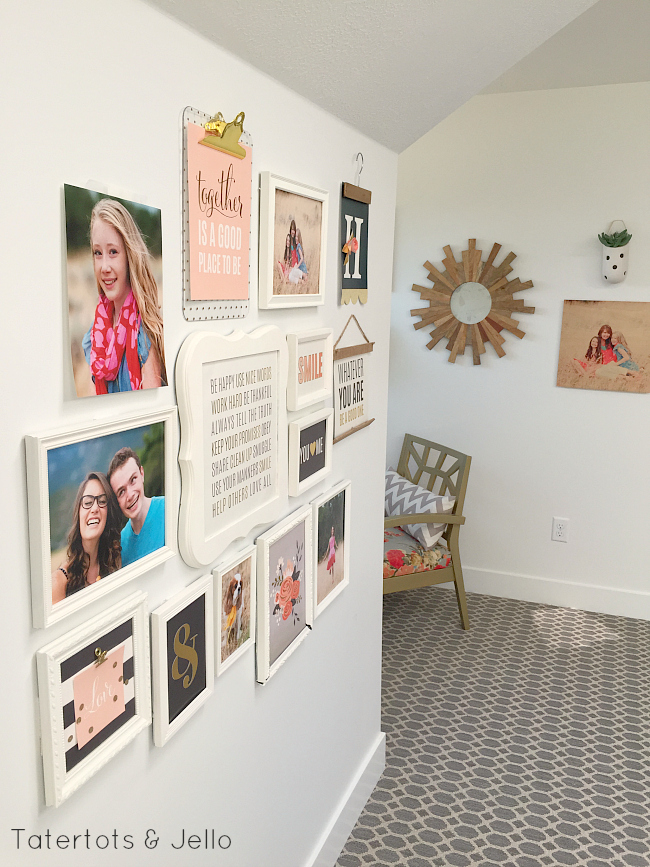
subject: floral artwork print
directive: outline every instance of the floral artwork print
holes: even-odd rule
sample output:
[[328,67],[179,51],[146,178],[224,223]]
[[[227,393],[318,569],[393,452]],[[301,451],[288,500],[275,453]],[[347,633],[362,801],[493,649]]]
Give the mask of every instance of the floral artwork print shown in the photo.
[[299,619],[294,608],[300,597],[300,571],[297,566],[298,560],[298,554],[294,562],[289,559],[285,568],[283,557],[278,560],[277,574],[272,586],[280,588],[275,594],[275,606],[273,610],[273,614],[280,612],[283,620],[287,620],[293,615],[295,624]]
[[301,522],[270,546],[268,554],[269,572],[269,615],[270,659],[271,665],[303,630],[306,624],[305,577],[305,523]]

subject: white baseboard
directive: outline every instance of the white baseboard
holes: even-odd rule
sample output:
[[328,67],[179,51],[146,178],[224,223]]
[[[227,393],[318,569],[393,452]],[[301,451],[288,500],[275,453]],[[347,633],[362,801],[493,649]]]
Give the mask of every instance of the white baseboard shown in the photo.
[[463,566],[466,591],[509,598],[639,619],[650,620],[650,592],[627,590],[614,587],[600,586],[520,574],[500,572]]
[[377,783],[385,767],[385,758],[386,738],[385,733],[380,732],[371,748],[364,758],[348,788],[344,793],[324,831],[307,862],[305,867],[333,867],[339,856],[366,803]]

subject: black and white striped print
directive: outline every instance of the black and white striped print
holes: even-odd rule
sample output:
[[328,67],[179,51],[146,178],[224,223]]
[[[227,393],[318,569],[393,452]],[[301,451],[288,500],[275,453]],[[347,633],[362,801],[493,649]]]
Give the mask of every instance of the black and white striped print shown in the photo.
[[[133,622],[131,617],[119,626],[99,637],[82,649],[61,663],[61,686],[66,772],[70,771],[124,725],[126,721],[135,716],[133,633]],[[101,730],[81,750],[77,745],[74,704],[73,681],[75,676],[96,663],[95,651],[98,647],[107,652],[113,651],[122,645],[124,649],[124,659],[123,670],[125,697],[125,711]]]

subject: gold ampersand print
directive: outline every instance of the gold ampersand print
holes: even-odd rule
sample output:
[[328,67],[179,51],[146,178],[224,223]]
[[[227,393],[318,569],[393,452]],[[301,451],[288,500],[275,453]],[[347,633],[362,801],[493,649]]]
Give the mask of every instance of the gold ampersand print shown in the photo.
[[[176,655],[172,665],[172,676],[175,681],[183,678],[183,688],[187,689],[193,681],[197,673],[199,662],[199,658],[195,648],[196,634],[190,637],[190,628],[188,622],[180,626],[175,635],[174,640],[174,651]],[[183,671],[179,671],[179,658],[187,661]],[[191,668],[191,677],[189,672]]]

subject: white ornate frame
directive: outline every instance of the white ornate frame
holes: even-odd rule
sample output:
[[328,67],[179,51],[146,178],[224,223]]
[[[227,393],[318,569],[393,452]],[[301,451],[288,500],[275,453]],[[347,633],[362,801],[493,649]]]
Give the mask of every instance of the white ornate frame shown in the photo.
[[[327,250],[327,233],[329,192],[281,177],[270,172],[261,172],[260,177],[260,221],[259,244],[259,309],[280,309],[291,307],[318,306],[324,303]],[[322,202],[322,214],[320,240],[319,294],[299,294],[273,295],[273,282],[275,267],[273,244],[275,224],[275,193],[277,189]]]
[[[151,621],[153,715],[153,734],[155,746],[161,747],[199,710],[213,692],[214,674],[213,586],[212,575],[207,575],[200,578],[152,612]],[[173,721],[169,722],[168,688],[167,627],[168,621],[179,612],[201,596],[205,596],[205,655],[206,687]]]
[[[312,502],[313,514],[313,526],[314,540],[313,544],[314,570],[313,604],[314,610],[314,619],[320,615],[323,611],[342,591],[349,584],[351,532],[350,504],[351,500],[351,480],[343,480],[327,492]],[[341,491],[345,491],[344,532],[344,550],[343,554],[344,574],[343,580],[331,591],[319,605],[318,600],[318,514],[319,508],[334,497],[338,495]]]
[[[334,410],[330,407],[326,407],[294,420],[289,425],[289,496],[297,496],[318,483],[330,473],[332,468],[333,430],[334,421],[333,414]],[[325,466],[302,481],[299,480],[300,464],[300,433],[306,428],[323,420],[326,420],[325,449]]]
[[[176,530],[177,526],[176,407],[45,435],[25,437],[27,476],[33,621],[34,628],[47,627],[139,576],[174,556],[177,551]],[[51,449],[145,426],[160,422],[164,424],[165,533],[165,545],[144,557],[53,605],[50,539],[49,491],[47,454]]]
[[[287,390],[287,410],[292,411],[300,411],[312,405],[331,399],[333,386],[333,330],[328,328],[299,332],[292,332],[287,334],[287,339],[289,354],[289,366]],[[298,380],[298,361],[301,356],[301,344],[317,342],[322,342],[323,366],[322,385],[320,389],[312,391],[306,395],[301,395]]]
[[[257,580],[257,550],[254,544],[240,551],[233,553],[227,560],[223,561],[214,568],[213,573],[215,583],[214,592],[214,649],[216,676],[220,675],[250,648],[255,645]],[[251,558],[250,587],[250,637],[223,662],[221,660],[222,619],[223,576],[240,563]]]
[[[287,438],[286,405],[287,347],[285,335],[275,326],[263,326],[248,334],[238,330],[227,336],[206,331],[191,334],[181,346],[176,365],[176,386],[181,425],[181,442],[179,454],[182,481],[179,526],[179,544],[181,555],[188,565],[199,568],[209,565],[235,540],[244,536],[257,525],[274,521],[287,496]],[[203,419],[202,366],[207,363],[267,353],[278,352],[278,381],[274,396],[276,404],[276,429],[277,437],[274,469],[277,494],[267,503],[242,516],[238,522],[209,536],[205,534],[204,509],[205,486],[210,482],[210,468],[204,447]]]
[[[146,613],[146,594],[137,592],[70,632],[40,649],[36,654],[41,725],[41,738],[44,772],[46,805],[57,807],[151,723],[151,706],[148,623]],[[66,773],[61,674],[61,664],[105,633],[125,623],[128,619],[132,620],[134,672],[133,676],[136,713],[123,725],[70,771]]]
[[[278,670],[304,639],[311,629],[313,621],[313,605],[312,601],[313,579],[313,522],[311,505],[306,505],[295,511],[266,532],[258,537],[256,541],[258,555],[257,560],[257,622],[256,645],[256,678],[259,683],[266,683]],[[269,619],[270,615],[269,588],[270,573],[268,560],[270,547],[284,535],[301,523],[305,524],[304,536],[305,540],[305,574],[303,581],[305,596],[305,623],[299,634],[274,662],[270,663],[270,636]]]

